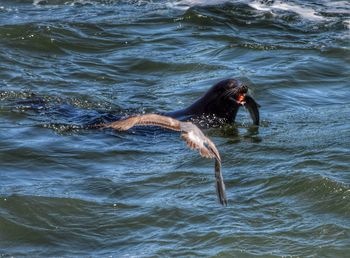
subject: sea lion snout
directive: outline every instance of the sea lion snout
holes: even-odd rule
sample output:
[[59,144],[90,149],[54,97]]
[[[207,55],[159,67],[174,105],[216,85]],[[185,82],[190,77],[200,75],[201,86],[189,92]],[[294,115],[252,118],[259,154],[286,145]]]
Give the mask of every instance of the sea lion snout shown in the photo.
[[248,92],[248,88],[249,89],[247,85],[243,84],[240,86],[239,85],[238,93],[242,94],[246,94]]

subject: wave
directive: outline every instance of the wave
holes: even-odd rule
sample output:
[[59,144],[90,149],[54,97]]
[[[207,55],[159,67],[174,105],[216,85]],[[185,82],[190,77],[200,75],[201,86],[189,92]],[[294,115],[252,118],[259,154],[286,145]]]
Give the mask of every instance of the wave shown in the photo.
[[280,1],[272,1],[272,4],[268,4],[264,1],[255,1],[249,4],[249,5],[258,10],[263,11],[268,11],[275,15],[276,15],[275,11],[277,10],[288,11],[293,12],[297,14],[301,17],[310,20],[314,20],[318,21],[326,19],[325,18],[317,13],[315,9],[308,7],[303,6]]
[[[345,10],[337,10],[336,15],[331,15],[334,11],[325,6],[318,11],[315,6],[279,1],[275,1],[271,4],[260,1],[213,1],[209,2],[199,1],[187,1],[187,9],[173,14],[170,7],[161,2],[149,3],[147,12],[143,12],[143,8],[131,2],[126,2],[119,12],[114,11],[109,7],[84,10],[91,14],[89,19],[81,19],[79,15],[80,11],[77,7],[72,7],[74,16],[68,16],[63,12],[56,16],[50,16],[51,9],[45,9],[47,16],[40,14],[25,19],[19,19],[18,12],[8,11],[9,19],[4,19],[0,31],[3,43],[8,47],[15,46],[26,51],[47,52],[60,55],[69,54],[73,52],[109,53],[124,49],[128,50],[141,45],[154,43],[167,49],[169,44],[174,45],[180,45],[193,37],[191,31],[184,30],[180,37],[175,36],[172,29],[176,24],[188,26],[192,24],[210,29],[198,37],[207,38],[228,44],[224,48],[236,48],[251,49],[259,51],[287,49],[315,50],[340,56],[349,54],[350,49],[347,43],[349,39],[348,30],[350,23]],[[168,30],[172,38],[158,37],[157,33],[147,37],[149,28],[152,31],[156,28],[160,30]],[[181,1],[169,1],[165,3],[176,6],[186,4]],[[134,29],[126,33],[122,26],[130,26]],[[171,19],[167,16],[175,14],[175,18]],[[151,12],[154,17],[149,17]],[[114,5],[122,5],[120,2]],[[158,13],[164,14],[159,17]]]
[[[251,209],[260,208],[281,202],[295,203],[295,209],[301,209],[318,214],[324,213],[337,215],[339,219],[347,217],[350,213],[350,205],[348,201],[350,197],[350,186],[333,178],[319,175],[316,173],[310,173],[310,167],[313,166],[316,168],[320,165],[316,159],[315,162],[303,161],[308,168],[309,173],[303,172],[287,171],[275,172],[268,177],[264,176],[256,176],[255,178],[241,179],[236,187],[239,187],[240,193],[243,191],[245,195],[239,204],[250,203],[256,198],[266,200],[262,202],[252,205]],[[267,200],[274,200],[272,204]]]

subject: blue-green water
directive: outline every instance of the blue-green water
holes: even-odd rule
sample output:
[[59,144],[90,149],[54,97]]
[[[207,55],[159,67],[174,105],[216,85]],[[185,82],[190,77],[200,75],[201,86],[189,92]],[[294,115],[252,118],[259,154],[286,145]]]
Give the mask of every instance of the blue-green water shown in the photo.
[[[1,0],[0,5],[0,256],[60,256],[162,257],[167,256],[270,257],[349,257],[350,247],[350,5],[348,1],[143,1]],[[176,110],[189,105],[215,83],[228,77],[239,78],[248,82],[252,93],[261,106],[262,121],[259,131],[251,130],[249,115],[241,109],[235,125],[205,130],[220,150],[229,203],[227,208],[218,205],[215,193],[213,163],[188,150],[177,134],[159,130],[120,132],[82,129],[81,125],[109,116]]]

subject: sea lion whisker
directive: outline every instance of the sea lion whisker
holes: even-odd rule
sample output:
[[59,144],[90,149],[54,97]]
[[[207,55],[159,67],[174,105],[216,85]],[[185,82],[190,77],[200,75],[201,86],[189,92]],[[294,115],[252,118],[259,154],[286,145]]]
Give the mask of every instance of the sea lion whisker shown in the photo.
[[237,93],[235,89],[231,89],[227,90],[224,94],[224,97],[232,97]]

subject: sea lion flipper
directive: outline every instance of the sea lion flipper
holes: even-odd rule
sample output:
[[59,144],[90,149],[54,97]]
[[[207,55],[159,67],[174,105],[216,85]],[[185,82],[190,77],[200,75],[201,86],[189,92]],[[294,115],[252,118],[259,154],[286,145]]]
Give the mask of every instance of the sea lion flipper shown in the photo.
[[249,95],[246,95],[245,98],[245,103],[244,105],[248,110],[253,121],[254,125],[259,125],[260,123],[259,109],[260,105],[254,100],[254,98]]

